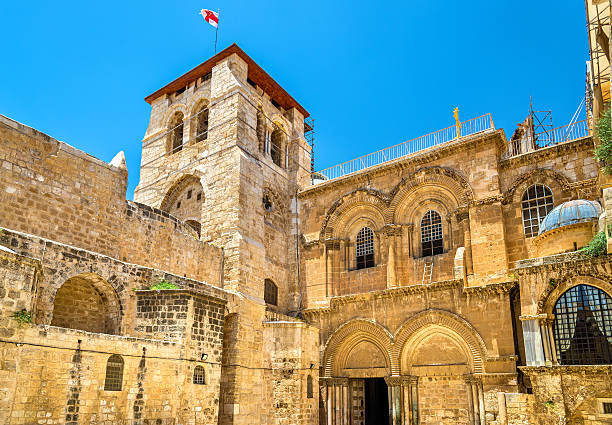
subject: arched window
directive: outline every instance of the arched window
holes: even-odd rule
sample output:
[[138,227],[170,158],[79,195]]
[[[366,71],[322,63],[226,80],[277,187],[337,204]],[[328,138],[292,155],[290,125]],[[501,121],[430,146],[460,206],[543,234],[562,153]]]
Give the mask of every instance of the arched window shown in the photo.
[[374,266],[374,238],[373,231],[368,227],[363,227],[358,233],[356,237],[356,269],[362,269],[372,267]]
[[184,117],[181,112],[176,112],[173,116],[169,124],[169,130],[170,144],[169,146],[170,154],[175,153],[181,150],[183,145],[183,128],[184,126],[183,121]]
[[282,132],[279,128],[275,128],[275,129],[272,133],[271,138],[271,142],[270,151],[271,157],[274,163],[280,167],[282,167],[282,160],[283,136]]
[[612,298],[602,290],[589,285],[578,285],[565,292],[556,303],[553,312],[555,318],[553,327],[558,360],[561,364],[568,365],[612,364]]
[[547,186],[540,184],[535,184],[526,190],[522,198],[522,211],[525,237],[530,237],[537,236],[539,231],[540,224],[544,218],[553,208],[553,196],[551,191]]
[[311,375],[308,375],[307,378],[307,398],[313,398],[313,379]]
[[194,369],[193,380],[193,384],[200,385],[204,385],[206,384],[205,375],[205,369],[201,366],[197,365]]
[[122,382],[124,362],[121,356],[115,354],[110,356],[107,362],[105,379],[104,388],[105,391],[121,391],[122,387]]
[[209,111],[206,105],[201,105],[198,110],[192,118],[191,122],[192,130],[192,137],[195,143],[202,141],[207,139],[208,131],[208,125]]
[[421,231],[422,256],[430,256],[444,253],[443,252],[443,243],[442,222],[440,214],[430,209],[422,218],[420,227]]
[[266,304],[277,306],[278,304],[278,287],[273,281],[269,279],[265,279],[264,284],[264,300]]

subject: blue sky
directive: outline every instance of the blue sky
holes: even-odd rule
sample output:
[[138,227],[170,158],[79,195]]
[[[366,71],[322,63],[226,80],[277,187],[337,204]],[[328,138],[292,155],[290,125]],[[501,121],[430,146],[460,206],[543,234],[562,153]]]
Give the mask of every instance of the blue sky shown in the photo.
[[129,174],[128,199],[138,182],[141,141],[147,127],[150,108],[143,98],[213,55],[214,31],[197,13],[201,8],[220,9],[219,51],[235,41],[316,118],[316,169],[321,169],[453,124],[452,109],[458,105],[463,120],[491,112],[497,128],[503,127],[509,138],[515,127],[528,114],[530,94],[537,109],[551,109],[555,126],[567,124],[584,95],[585,71],[588,49],[583,2],[572,0],[544,1],[385,2],[341,1],[327,2],[179,1],[131,1],[92,3],[71,1],[5,2],[0,3],[0,37],[3,41],[3,62],[0,68],[0,113],[37,129],[108,162],[120,149],[126,152]]

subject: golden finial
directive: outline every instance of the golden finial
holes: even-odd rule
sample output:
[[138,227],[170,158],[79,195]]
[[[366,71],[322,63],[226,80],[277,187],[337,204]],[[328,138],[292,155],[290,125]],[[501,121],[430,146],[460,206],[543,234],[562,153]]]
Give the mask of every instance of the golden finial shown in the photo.
[[453,112],[454,117],[456,122],[456,128],[457,138],[461,137],[461,123],[459,119],[459,109],[460,108],[456,107]]

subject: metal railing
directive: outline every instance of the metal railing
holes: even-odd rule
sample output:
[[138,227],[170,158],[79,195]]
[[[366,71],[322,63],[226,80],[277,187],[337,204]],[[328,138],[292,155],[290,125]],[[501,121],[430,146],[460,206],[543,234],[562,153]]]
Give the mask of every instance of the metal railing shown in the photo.
[[590,131],[587,119],[579,121],[560,127],[554,128],[554,129],[536,134],[535,141],[536,147],[541,148],[555,145],[561,143],[575,140],[590,136]]
[[[341,177],[371,167],[428,149],[457,139],[456,125],[448,127],[428,134],[366,155],[322,170],[318,172],[323,175],[329,180]],[[459,139],[463,137],[488,130],[495,129],[491,114],[488,113],[479,117],[471,119],[461,123],[461,133]]]

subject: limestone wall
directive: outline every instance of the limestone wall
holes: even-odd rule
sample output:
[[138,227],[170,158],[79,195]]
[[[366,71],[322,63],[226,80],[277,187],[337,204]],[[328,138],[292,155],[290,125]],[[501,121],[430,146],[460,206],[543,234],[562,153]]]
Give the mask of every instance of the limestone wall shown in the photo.
[[[74,330],[43,326],[30,326],[18,329],[11,343],[4,340],[0,343],[0,422],[7,424],[55,423],[100,423],[127,424],[152,422],[162,424],[188,423],[199,424],[215,424],[217,416],[220,366],[216,364],[182,359],[183,345],[173,342],[95,334]],[[105,391],[106,360],[113,354],[119,354],[124,361],[121,391]],[[193,370],[196,365],[204,366],[209,380],[206,385],[196,385],[192,383]]]
[[264,402],[261,423],[279,425],[315,424],[318,420],[319,390],[318,372],[319,364],[318,333],[317,329],[302,322],[294,321],[266,321],[264,325],[264,346],[267,348],[264,353],[264,363],[263,386]]
[[0,137],[3,141],[0,147],[0,188],[0,226],[96,252],[125,261],[165,270],[219,285],[221,258],[220,250],[197,240],[192,228],[166,213],[125,200],[127,170],[123,167],[112,166],[35,130],[4,117],[0,117]]

